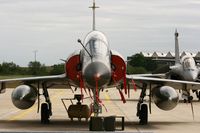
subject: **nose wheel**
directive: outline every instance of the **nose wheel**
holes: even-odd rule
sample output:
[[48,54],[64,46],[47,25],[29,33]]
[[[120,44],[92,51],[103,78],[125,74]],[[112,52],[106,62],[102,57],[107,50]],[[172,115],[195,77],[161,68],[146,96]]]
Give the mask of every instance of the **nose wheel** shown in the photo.
[[97,117],[98,117],[99,114],[102,113],[102,107],[99,103],[95,102],[94,101],[93,108],[94,116]]

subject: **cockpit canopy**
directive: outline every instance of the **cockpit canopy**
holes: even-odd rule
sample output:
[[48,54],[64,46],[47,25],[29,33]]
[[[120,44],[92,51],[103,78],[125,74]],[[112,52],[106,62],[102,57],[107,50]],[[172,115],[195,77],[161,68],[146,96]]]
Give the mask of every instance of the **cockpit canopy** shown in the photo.
[[84,44],[86,48],[90,53],[93,56],[97,55],[106,56],[109,54],[109,50],[108,41],[104,34],[98,31],[93,31],[89,33],[86,37],[84,41]]
[[184,57],[183,63],[182,61],[184,69],[194,69],[195,67],[195,63],[193,59],[194,58],[189,57],[185,58]]

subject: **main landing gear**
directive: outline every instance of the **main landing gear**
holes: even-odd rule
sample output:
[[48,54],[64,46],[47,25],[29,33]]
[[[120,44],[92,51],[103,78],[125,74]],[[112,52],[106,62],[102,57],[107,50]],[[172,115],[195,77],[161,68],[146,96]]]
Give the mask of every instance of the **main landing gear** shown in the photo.
[[49,117],[50,117],[49,113],[48,104],[46,103],[42,103],[41,106],[41,122],[42,124],[46,124],[49,123]]
[[139,116],[140,122],[139,123],[143,125],[146,125],[148,122],[148,108],[147,104],[141,104]]
[[196,95],[196,96],[200,102],[200,91],[198,90],[195,91]]
[[148,122],[148,108],[147,104],[143,103],[144,102],[144,98],[146,95],[147,84],[143,84],[142,90],[140,96],[139,101],[137,105],[137,114],[136,114],[139,119],[140,119],[139,124],[144,125],[146,125]]
[[193,96],[190,95],[190,91],[188,89],[187,91],[187,86],[185,85],[183,85],[182,96],[184,103],[191,103],[193,99]]
[[46,83],[42,83],[43,94],[45,98],[46,103],[42,103],[41,106],[41,123],[44,124],[48,124],[49,123],[49,119],[52,114],[52,110],[51,103],[48,92]]

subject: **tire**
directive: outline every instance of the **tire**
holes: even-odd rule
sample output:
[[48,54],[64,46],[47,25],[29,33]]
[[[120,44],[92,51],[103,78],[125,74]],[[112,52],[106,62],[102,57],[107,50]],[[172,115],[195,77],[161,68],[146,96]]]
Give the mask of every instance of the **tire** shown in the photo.
[[187,103],[187,100],[186,99],[182,100],[185,102],[183,103]]
[[140,124],[145,125],[148,123],[148,108],[147,104],[142,104],[141,106],[140,113],[140,117],[139,115],[140,120]]
[[200,91],[198,91],[198,98],[200,101]]
[[188,102],[191,103],[193,99],[193,96],[189,96],[188,98]]
[[47,103],[42,103],[41,108],[41,123],[44,124],[48,124],[49,122],[49,111]]

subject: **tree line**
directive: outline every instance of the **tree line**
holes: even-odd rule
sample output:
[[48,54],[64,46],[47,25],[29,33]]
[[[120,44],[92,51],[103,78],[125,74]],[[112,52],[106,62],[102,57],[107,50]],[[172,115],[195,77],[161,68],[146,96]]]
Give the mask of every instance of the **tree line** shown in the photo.
[[[47,75],[54,75],[61,74],[65,72],[64,67],[64,63],[58,64],[56,64],[52,66],[45,66],[45,64],[41,64],[40,62],[36,61],[32,61],[28,63],[28,67],[21,67],[12,62],[4,62],[1,64],[0,65],[0,75],[32,75],[36,76]],[[130,74],[136,74],[151,73],[157,70],[159,68],[164,66],[160,64],[159,64],[151,58],[145,58],[143,55],[139,54],[135,54],[130,57],[127,62],[127,73]]]
[[165,65],[166,64],[162,64],[154,60],[153,61],[151,57],[145,57],[141,54],[136,53],[138,54],[132,55],[132,56],[128,58],[127,65],[127,73],[130,74],[141,74],[150,73],[154,73],[159,69],[164,67]]
[[40,62],[36,61],[31,61],[30,63],[29,61],[28,67],[21,67],[13,62],[4,62],[1,64],[0,65],[0,75],[32,75],[36,76],[47,75],[53,75],[60,74],[64,73],[64,66],[63,62],[62,64],[56,64],[52,66],[45,66],[45,64],[41,64]]

